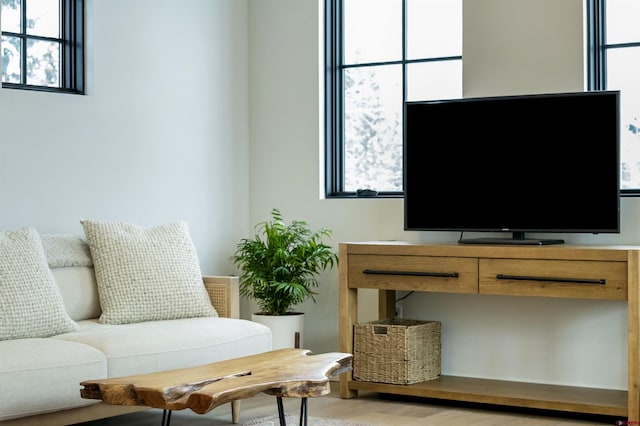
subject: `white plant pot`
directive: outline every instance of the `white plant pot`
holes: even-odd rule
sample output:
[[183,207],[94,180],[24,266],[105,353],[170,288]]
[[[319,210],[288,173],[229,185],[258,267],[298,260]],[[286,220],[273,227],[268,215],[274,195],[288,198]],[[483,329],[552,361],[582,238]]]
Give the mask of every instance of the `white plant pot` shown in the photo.
[[303,343],[304,313],[289,313],[291,314],[275,316],[258,314],[252,314],[252,321],[266,325],[272,330],[272,349],[291,348],[296,347],[296,333],[298,333],[299,339],[299,348],[304,348]]

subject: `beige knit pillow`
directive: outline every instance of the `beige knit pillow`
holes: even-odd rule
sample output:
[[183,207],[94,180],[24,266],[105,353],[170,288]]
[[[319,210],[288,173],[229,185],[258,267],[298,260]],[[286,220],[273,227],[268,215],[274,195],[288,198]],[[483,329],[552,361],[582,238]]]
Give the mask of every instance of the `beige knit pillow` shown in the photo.
[[77,326],[65,311],[64,303],[47,262],[38,232],[30,226],[18,229],[0,232],[0,340],[47,337],[77,330]]
[[81,221],[93,260],[102,312],[100,319],[101,323],[115,324],[209,316],[217,316],[204,287],[197,254],[189,234],[187,224],[181,221],[176,223],[150,228],[124,223],[112,223],[83,220]]

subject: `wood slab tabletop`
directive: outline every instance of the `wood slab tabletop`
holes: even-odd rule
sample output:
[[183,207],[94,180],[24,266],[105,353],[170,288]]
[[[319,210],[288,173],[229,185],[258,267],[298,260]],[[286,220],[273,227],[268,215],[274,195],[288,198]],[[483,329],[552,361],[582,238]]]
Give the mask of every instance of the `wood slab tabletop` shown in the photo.
[[262,392],[276,396],[305,398],[326,395],[330,392],[329,378],[351,370],[352,354],[335,352],[314,355],[309,349],[281,349],[259,354],[193,367],[146,374],[98,380],[89,380],[81,382],[81,397],[89,399],[99,399],[109,404],[122,405],[141,405],[168,410],[180,410],[188,408],[199,414],[203,414],[222,404],[250,397]]

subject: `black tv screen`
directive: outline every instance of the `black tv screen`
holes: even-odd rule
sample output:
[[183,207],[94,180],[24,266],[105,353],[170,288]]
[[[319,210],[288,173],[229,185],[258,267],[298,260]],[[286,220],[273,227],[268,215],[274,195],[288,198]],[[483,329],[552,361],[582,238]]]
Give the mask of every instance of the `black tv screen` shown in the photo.
[[620,214],[619,91],[596,91],[588,92],[543,94],[457,99],[453,100],[405,102],[404,157],[404,198],[405,231],[511,232],[511,236],[502,240],[464,240],[460,242],[530,243],[534,244],[559,243],[563,240],[541,240],[525,237],[525,233],[619,233]]

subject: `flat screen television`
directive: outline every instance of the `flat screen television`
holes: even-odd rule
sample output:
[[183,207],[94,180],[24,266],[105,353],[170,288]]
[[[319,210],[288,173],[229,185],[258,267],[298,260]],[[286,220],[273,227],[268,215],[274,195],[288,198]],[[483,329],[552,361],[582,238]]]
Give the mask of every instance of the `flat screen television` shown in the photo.
[[[410,231],[461,231],[460,243],[535,244],[563,243],[563,239],[539,239],[526,235],[532,233],[620,233],[620,135],[619,114],[620,94],[617,90],[470,98],[435,101],[414,101],[405,103],[405,125],[403,139],[404,229]],[[464,232],[510,232],[505,238],[464,238]]]

